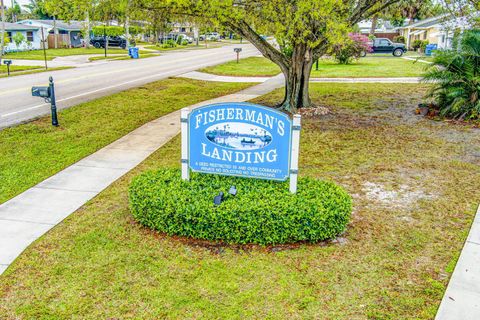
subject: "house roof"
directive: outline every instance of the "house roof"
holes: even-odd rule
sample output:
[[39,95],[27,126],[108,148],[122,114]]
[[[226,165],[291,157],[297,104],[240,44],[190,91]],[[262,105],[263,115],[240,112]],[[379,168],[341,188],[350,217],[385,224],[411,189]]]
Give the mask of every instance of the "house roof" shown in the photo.
[[5,22],[5,30],[8,31],[32,31],[37,30],[40,28],[38,27],[30,26],[14,23]]
[[[58,30],[75,31],[80,31],[84,28],[83,27],[80,22],[76,21],[65,22],[65,21],[60,20],[56,20],[56,26]],[[54,20],[23,20],[18,23],[20,23],[26,25],[42,25],[51,28],[53,28],[55,23]]]
[[445,20],[449,15],[450,14],[444,14],[444,15],[433,17],[427,19],[421,20],[406,26],[400,28],[400,29],[419,28],[426,28],[439,24]]

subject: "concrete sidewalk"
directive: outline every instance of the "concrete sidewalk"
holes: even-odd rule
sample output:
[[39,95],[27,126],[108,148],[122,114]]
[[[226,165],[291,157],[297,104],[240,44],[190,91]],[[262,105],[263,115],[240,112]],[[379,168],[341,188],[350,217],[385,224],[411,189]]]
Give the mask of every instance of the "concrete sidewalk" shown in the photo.
[[[176,111],[146,124],[107,146],[31,188],[14,198],[0,205],[0,274],[33,242],[75,211],[141,162],[180,132],[180,111]],[[233,94],[210,100],[189,107],[193,108],[219,102],[243,102],[265,94],[283,85],[283,78],[275,77],[264,83]]]
[[435,320],[476,320],[480,319],[480,205],[479,207],[476,216],[453,273],[436,316]]
[[[342,78],[311,78],[309,82],[328,83],[421,83],[421,78],[417,77],[406,77],[384,78],[377,77],[365,78],[357,78],[346,77]],[[242,83],[247,82],[251,83],[264,82],[271,78],[269,77],[252,77],[230,76],[222,76],[196,71],[180,74],[180,77],[197,80],[219,82],[237,82]],[[283,74],[276,75],[284,80]]]

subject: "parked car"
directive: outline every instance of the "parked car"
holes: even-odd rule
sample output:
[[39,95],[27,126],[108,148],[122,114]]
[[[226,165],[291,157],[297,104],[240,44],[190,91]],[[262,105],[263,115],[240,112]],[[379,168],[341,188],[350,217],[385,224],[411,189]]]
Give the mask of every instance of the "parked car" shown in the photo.
[[[371,53],[392,53],[393,56],[400,57],[405,53],[407,52],[407,49],[404,43],[395,43],[390,40],[387,38],[376,38],[376,39],[369,43],[372,49]],[[362,52],[361,56],[363,57],[367,54],[366,52]]]
[[193,43],[193,40],[195,40],[191,37],[185,34],[179,34],[178,37],[182,37],[182,39],[187,41],[189,43]]
[[204,35],[200,35],[199,38],[200,41],[204,41],[205,39],[209,41],[216,41],[220,40],[220,34],[216,32],[212,32],[214,33],[208,33]]
[[162,44],[167,41],[171,40],[176,41],[177,39],[177,35],[172,33],[170,33],[159,37],[159,42]]
[[[119,47],[126,50],[127,44],[126,38],[119,36],[107,36],[108,42],[108,46],[117,47]],[[105,38],[102,36],[95,36],[90,39],[90,44],[94,46],[96,48],[104,48],[105,46]],[[135,46],[135,41],[131,40],[133,41],[130,41],[130,45]]]

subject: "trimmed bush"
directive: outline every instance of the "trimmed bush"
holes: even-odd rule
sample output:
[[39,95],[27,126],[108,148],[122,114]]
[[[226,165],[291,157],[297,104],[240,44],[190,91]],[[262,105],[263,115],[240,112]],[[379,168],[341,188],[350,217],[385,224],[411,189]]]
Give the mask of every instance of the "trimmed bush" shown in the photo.
[[401,43],[405,44],[406,42],[406,40],[404,36],[402,36],[398,35],[400,36],[396,36],[393,38],[393,42],[397,43]]
[[[298,180],[298,193],[294,195],[289,193],[288,182],[280,182],[193,173],[190,182],[182,181],[180,170],[163,169],[158,171],[145,173],[134,179],[129,188],[130,207],[135,219],[143,225],[155,230],[169,234],[201,239],[243,244],[252,243],[265,245],[272,244],[291,243],[301,241],[316,242],[333,238],[345,230],[351,214],[351,198],[343,189],[333,183],[303,177]],[[218,206],[214,205],[213,199],[221,191],[225,193],[225,200]],[[228,191],[233,184],[239,190],[236,196],[229,195]]]

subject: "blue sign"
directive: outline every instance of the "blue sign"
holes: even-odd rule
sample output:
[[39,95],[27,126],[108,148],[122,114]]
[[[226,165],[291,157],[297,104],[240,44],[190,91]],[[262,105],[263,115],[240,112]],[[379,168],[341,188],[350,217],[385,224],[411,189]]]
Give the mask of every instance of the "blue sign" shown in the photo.
[[188,140],[189,166],[193,171],[216,174],[239,176],[254,178],[285,181],[289,175],[292,129],[292,122],[288,115],[270,108],[248,103],[220,103],[194,109],[188,116]]

